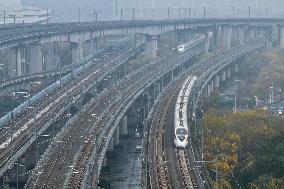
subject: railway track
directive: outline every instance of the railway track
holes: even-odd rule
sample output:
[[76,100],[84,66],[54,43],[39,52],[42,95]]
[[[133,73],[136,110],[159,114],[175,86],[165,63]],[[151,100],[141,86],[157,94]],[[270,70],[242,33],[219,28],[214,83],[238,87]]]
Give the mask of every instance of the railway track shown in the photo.
[[[108,89],[105,94],[100,97],[103,99],[98,99],[98,101],[90,103],[90,106],[87,107],[88,112],[81,112],[75,121],[70,126],[68,130],[62,134],[62,142],[53,146],[55,147],[46,153],[46,158],[41,161],[38,167],[41,169],[35,170],[25,188],[45,188],[41,186],[49,188],[77,188],[81,186],[83,181],[86,177],[87,167],[91,156],[90,152],[96,148],[97,154],[103,154],[104,148],[101,144],[108,143],[109,139],[105,138],[105,133],[109,131],[108,127],[122,110],[124,105],[140,90],[144,87],[160,73],[164,73],[175,65],[178,58],[169,60],[174,62],[160,64],[150,65],[139,72],[134,73],[133,77],[128,76],[119,84],[111,89]],[[36,175],[37,171],[45,174]],[[99,166],[96,159],[95,162],[96,166]],[[96,106],[96,102],[100,103]],[[96,109],[92,109],[95,105]],[[203,66],[196,66],[199,68]],[[100,138],[102,141],[98,142]]]
[[98,64],[93,66],[93,68],[88,71],[80,76],[74,79],[74,81],[67,84],[66,86],[62,87],[53,94],[51,94],[34,106],[35,111],[26,111],[18,118],[13,121],[13,130],[16,131],[20,129],[23,129],[19,136],[12,138],[12,142],[7,136],[6,133],[9,127],[1,130],[0,135],[0,144],[8,140],[8,144],[0,149],[0,157],[1,163],[0,167],[3,167],[8,160],[7,157],[11,152],[11,148],[13,152],[20,150],[25,143],[30,139],[31,135],[28,133],[38,130],[50,121],[54,115],[69,104],[71,99],[81,94],[82,88],[87,89],[92,83],[105,75],[120,64],[127,56],[125,55],[121,55],[121,58],[115,57],[109,57]]
[[[131,76],[126,77],[127,79],[115,88],[107,92],[105,98],[108,100],[98,99],[98,102],[103,103],[94,109],[90,109],[84,116],[80,116],[80,121],[76,122],[75,125],[80,125],[80,129],[85,122],[85,129],[88,132],[83,135],[88,137],[86,142],[77,137],[77,130],[70,130],[64,137],[65,139],[63,144],[72,148],[72,150],[64,147],[58,147],[58,145],[54,151],[47,153],[56,154],[56,156],[52,155],[47,161],[42,164],[48,165],[50,164],[46,162],[57,162],[61,165],[47,166],[43,167],[43,172],[47,173],[48,179],[44,176],[37,179],[33,179],[28,182],[27,188],[40,188],[40,186],[52,186],[61,188],[65,180],[70,180],[66,186],[69,188],[75,188],[81,185],[81,182],[84,176],[87,161],[90,157],[90,149],[94,149],[97,134],[101,133],[101,130],[106,127],[110,121],[121,111],[121,108],[127,99],[132,97],[145,85],[146,81],[151,81],[157,75],[157,68],[159,68],[160,72],[168,70],[172,65],[174,63],[166,64],[153,64],[148,66]],[[76,174],[71,174],[71,179],[67,178],[63,170],[74,165],[74,170],[76,170]],[[81,151],[76,159],[74,163],[70,164],[71,157],[74,157],[77,151]],[[100,115],[100,119],[93,119],[91,115]],[[73,137],[74,141],[66,140],[66,139]],[[62,157],[62,161],[58,161],[57,157]],[[56,174],[57,170],[61,170],[61,173]],[[104,110],[104,113],[97,110]],[[96,128],[92,128],[94,124]],[[104,138],[102,142],[103,144],[105,139]],[[194,51],[193,55],[197,53]],[[120,99],[117,101],[114,99]],[[104,104],[107,106],[102,106]],[[76,127],[74,126],[70,128]],[[82,134],[84,133],[78,132]]]
[[169,175],[166,156],[165,145],[165,124],[167,120],[167,117],[170,106],[171,103],[174,98],[174,95],[170,95],[169,99],[162,105],[158,107],[158,111],[155,113],[154,118],[154,123],[150,129],[150,131],[149,135],[151,136],[149,139],[149,143],[151,143],[154,145],[150,145],[148,151],[151,152],[148,156],[148,159],[150,159],[149,165],[151,171],[150,172],[151,188],[172,188],[171,181]]
[[[169,113],[173,113],[173,103],[176,100],[175,95],[177,95],[179,89],[185,78],[181,77],[179,81],[169,88],[168,92],[162,99],[155,109],[156,111],[153,117],[150,130],[148,152],[148,158],[154,161],[149,163],[150,167],[150,178],[151,188],[173,188],[178,186],[181,188],[191,189],[202,188],[212,188],[206,169],[199,170],[193,162],[197,160],[201,160],[200,150],[199,147],[194,145],[190,140],[188,149],[175,149],[176,159],[166,159],[165,155],[167,152],[164,145],[165,122],[174,123],[169,117]],[[193,75],[201,77],[194,88],[197,95],[200,89],[201,91],[201,86],[204,85],[204,80],[211,75],[214,71],[227,65],[241,56],[245,55],[249,52],[254,50],[262,46],[260,43],[245,47],[239,47],[223,53],[214,56],[208,60],[190,67],[186,75]],[[169,162],[173,161],[177,161],[178,171],[172,170],[171,173],[179,175],[181,179],[171,180],[172,176],[168,174],[168,169],[162,166],[165,161]],[[191,132],[189,130],[189,135],[192,141]],[[172,133],[171,139],[173,142],[174,137]],[[173,123],[167,125],[173,127]],[[177,181],[180,181],[180,185],[177,185]],[[193,104],[194,98],[191,99]],[[194,96],[193,93],[189,96]],[[170,142],[169,145],[173,145]],[[169,183],[175,183],[172,185]],[[167,139],[169,140],[169,135]],[[164,174],[165,171],[167,174]]]
[[178,161],[178,165],[180,170],[180,173],[182,177],[183,183],[184,188],[187,189],[193,189],[197,188],[197,186],[195,182],[192,178],[194,178],[193,172],[192,172],[190,167],[191,167],[189,159],[187,152],[187,150],[181,149],[177,149],[176,152],[177,157]]
[[[166,153],[167,153],[165,145],[165,140],[170,140],[165,138],[166,126],[167,121],[171,127],[173,122],[169,117],[169,114],[173,112],[174,105],[177,98],[177,94],[183,83],[185,77],[184,77],[171,85],[167,91],[167,93],[162,99],[160,103],[158,104],[157,109],[153,118],[154,121],[152,122],[149,135],[149,143],[150,143],[148,151],[149,152],[148,157],[150,160],[154,159],[154,161],[150,163],[150,176],[151,188],[176,188],[181,187],[185,189],[192,189],[197,188],[191,172],[190,163],[187,155],[187,151],[183,149],[175,149],[177,162],[178,166],[176,172],[180,178],[176,180],[172,180],[168,172],[169,167],[164,162],[171,164],[173,160],[171,159],[166,159]],[[160,174],[164,172],[165,170],[167,174]],[[173,140],[173,136],[171,136],[171,140]],[[171,183],[175,183],[172,186]],[[180,181],[180,183],[176,182]]]

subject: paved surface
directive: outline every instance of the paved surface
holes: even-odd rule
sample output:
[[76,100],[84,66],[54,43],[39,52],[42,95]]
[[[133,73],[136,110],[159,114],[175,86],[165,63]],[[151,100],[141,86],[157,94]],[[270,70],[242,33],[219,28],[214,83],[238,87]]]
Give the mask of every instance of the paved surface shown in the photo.
[[112,159],[112,164],[109,173],[105,175],[107,177],[112,179],[108,180],[110,181],[110,187],[113,189],[136,189],[141,188],[141,176],[142,168],[141,159],[142,159],[139,152],[137,154],[136,149],[135,150],[136,145],[141,144],[141,138],[136,138],[132,136],[132,137],[125,139],[127,138],[121,139],[121,141],[120,146],[115,148],[116,151],[119,152],[117,157],[113,160]]

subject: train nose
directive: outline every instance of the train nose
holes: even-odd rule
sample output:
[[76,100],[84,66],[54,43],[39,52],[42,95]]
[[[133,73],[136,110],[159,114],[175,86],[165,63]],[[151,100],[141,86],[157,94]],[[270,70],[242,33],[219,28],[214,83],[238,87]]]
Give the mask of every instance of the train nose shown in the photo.
[[182,142],[187,138],[184,136],[178,136],[178,139]]

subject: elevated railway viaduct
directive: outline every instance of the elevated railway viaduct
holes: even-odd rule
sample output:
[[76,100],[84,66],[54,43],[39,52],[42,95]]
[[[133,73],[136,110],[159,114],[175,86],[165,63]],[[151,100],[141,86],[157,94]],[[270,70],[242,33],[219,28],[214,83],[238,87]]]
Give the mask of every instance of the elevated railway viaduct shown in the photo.
[[[117,140],[114,137],[119,135],[120,130],[125,130],[125,123],[118,129],[117,125],[121,119],[125,120],[124,113],[137,97],[148,89],[153,88],[156,92],[156,83],[159,83],[159,92],[165,87],[164,76],[166,74],[172,75],[172,80],[176,76],[173,71],[179,68],[182,73],[185,63],[195,56],[208,51],[206,47],[210,40],[206,38],[202,43],[197,45],[196,48],[182,55],[172,54],[156,63],[142,68],[135,73],[131,73],[118,84],[107,89],[98,99],[94,99],[68,124],[68,128],[58,135],[59,139],[55,139],[38,164],[26,186],[27,188],[41,186],[47,186],[52,188],[53,186],[73,188],[92,186],[95,187],[99,176],[105,153],[110,144]],[[56,43],[61,42],[80,42],[98,37],[110,35],[141,34],[145,37],[146,41],[144,46],[150,57],[156,57],[157,42],[158,36],[165,32],[182,30],[184,32],[208,34],[209,32],[213,32],[214,47],[222,46],[226,49],[229,49],[236,45],[243,45],[248,53],[265,45],[269,47],[273,40],[276,31],[277,31],[278,43],[282,44],[281,25],[282,19],[242,19],[238,20],[224,19],[211,19],[207,20],[199,19],[194,20],[160,21],[150,21],[120,22],[108,23],[109,22],[90,23],[56,24],[48,26],[31,26],[26,28],[23,26],[10,28],[6,29],[15,33],[20,29],[26,30],[26,34],[21,35],[17,38],[7,35],[1,39],[7,39],[0,42],[2,48],[14,48],[18,49],[20,40],[22,44],[32,44],[36,41],[36,45],[48,42]],[[222,71],[221,76],[216,75],[214,83],[211,78],[201,89],[206,89],[208,96],[212,91],[214,86],[218,86],[220,81],[225,77],[229,77],[231,71],[231,67],[222,67],[218,64]],[[10,159],[4,158],[7,163],[2,169],[2,174],[16,161],[19,156],[17,149]],[[77,133],[84,132],[84,137],[73,137],[73,133],[77,132],[80,125],[87,129]],[[97,80],[98,76],[91,78],[92,73],[82,75],[83,82],[88,77],[91,81]],[[111,73],[111,68],[114,64],[106,65],[102,62],[101,66],[105,69],[107,73]],[[257,44],[245,46],[244,44],[250,44],[253,38],[258,38],[263,40]],[[13,65],[20,69],[21,65],[16,61],[10,61],[9,66]],[[78,45],[77,54],[82,51],[81,45]],[[48,112],[48,120],[52,120],[53,115]],[[58,176],[60,175],[65,178],[65,184]],[[132,55],[131,51],[126,51],[128,53],[125,58]],[[30,116],[34,123],[39,124],[32,117],[32,112]],[[49,167],[54,160],[58,160],[53,166]],[[37,132],[43,128],[39,127],[35,127]],[[38,136],[36,132],[35,137],[31,140],[36,140]],[[67,168],[74,171],[66,173]],[[91,106],[95,107],[91,110],[86,108]],[[55,158],[56,154],[63,155]],[[86,80],[86,89],[89,85]],[[47,171],[49,174],[40,174]],[[113,60],[105,60],[109,63]],[[242,55],[247,54],[242,51]],[[69,148],[64,148],[65,144]],[[80,62],[78,58],[77,64]],[[280,29],[275,30],[275,27]]]

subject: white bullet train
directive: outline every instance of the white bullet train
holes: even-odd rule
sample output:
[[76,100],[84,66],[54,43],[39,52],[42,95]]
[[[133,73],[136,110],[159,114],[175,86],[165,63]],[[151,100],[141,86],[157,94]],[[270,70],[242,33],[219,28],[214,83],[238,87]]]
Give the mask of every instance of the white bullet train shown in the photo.
[[188,122],[189,118],[188,117],[189,115],[187,109],[189,101],[189,98],[191,94],[193,86],[197,79],[197,77],[195,76],[189,76],[183,84],[178,96],[176,106],[175,104],[174,119],[174,133],[174,143],[177,148],[185,148],[188,146],[189,138],[189,126]]
[[[196,46],[196,44],[200,43],[204,41],[205,41],[205,35],[202,35],[196,39],[190,41],[186,43],[180,44],[178,47],[178,52],[182,54],[183,53],[191,49]],[[208,35],[209,39],[213,38],[213,32],[209,32]]]

